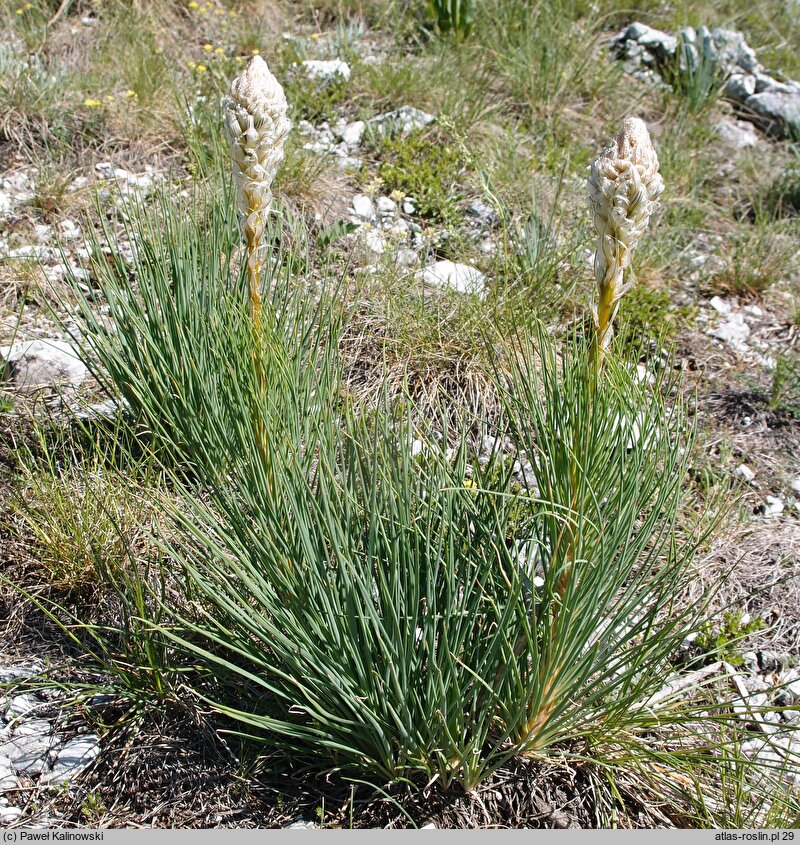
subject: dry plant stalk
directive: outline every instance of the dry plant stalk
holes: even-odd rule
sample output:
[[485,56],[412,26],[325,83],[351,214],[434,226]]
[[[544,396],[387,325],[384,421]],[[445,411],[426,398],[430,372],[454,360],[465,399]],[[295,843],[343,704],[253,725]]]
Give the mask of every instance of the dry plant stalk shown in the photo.
[[632,254],[648,225],[652,214],[658,206],[658,199],[665,186],[659,172],[659,163],[645,124],[640,118],[630,117],[625,120],[617,139],[591,165],[588,180],[589,198],[598,235],[594,266],[599,296],[595,316],[596,339],[595,354],[600,362],[611,339],[613,324],[620,300],[633,284],[634,277],[630,267]]
[[265,259],[263,239],[272,199],[271,185],[284,155],[284,146],[291,124],[287,116],[287,104],[283,89],[260,56],[254,56],[244,72],[233,81],[225,101],[225,122],[230,141],[237,192],[237,203],[242,219],[242,228],[247,247],[247,272],[252,315],[255,327],[259,328],[261,307],[260,282]]

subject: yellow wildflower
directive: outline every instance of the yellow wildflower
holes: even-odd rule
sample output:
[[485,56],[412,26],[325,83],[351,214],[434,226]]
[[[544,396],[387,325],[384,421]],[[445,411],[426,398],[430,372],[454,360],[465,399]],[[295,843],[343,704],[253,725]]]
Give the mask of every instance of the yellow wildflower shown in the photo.
[[84,100],[84,104],[86,107],[93,108],[101,106],[102,104],[100,100],[95,98],[87,98]]
[[260,50],[256,48],[251,51],[251,54],[254,56],[260,55]]
[[203,50],[210,53],[214,49],[212,44],[208,43],[207,43],[203,45]]
[[191,0],[193,1],[188,3],[188,8],[193,10],[199,8],[199,3],[194,0]]
[[217,47],[214,51],[215,54],[220,56],[224,55],[224,49],[221,47]]
[[315,32],[311,34],[311,39],[313,40],[317,40],[320,38],[320,34]]
[[136,91],[132,89],[128,89],[126,92],[126,96],[129,98],[134,98],[138,97],[138,95]]
[[196,71],[199,73],[203,73],[207,71],[207,66],[203,64],[198,64],[196,67]]

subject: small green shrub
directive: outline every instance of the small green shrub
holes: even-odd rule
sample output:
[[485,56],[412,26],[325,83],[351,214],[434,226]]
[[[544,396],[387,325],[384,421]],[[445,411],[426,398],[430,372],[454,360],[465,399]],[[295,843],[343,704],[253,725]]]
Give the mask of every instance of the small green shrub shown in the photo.
[[348,83],[339,77],[329,80],[321,80],[309,79],[299,74],[284,80],[284,87],[288,103],[290,104],[290,116],[293,121],[307,120],[314,124],[335,119],[337,107],[346,101],[348,94]]
[[700,649],[706,660],[723,660],[734,666],[740,666],[744,664],[740,647],[742,640],[748,636],[761,630],[765,627],[764,621],[759,617],[743,623],[744,615],[742,611],[728,611],[723,614],[722,620],[717,626],[707,621],[700,630],[695,640],[695,646]]
[[383,138],[378,144],[378,153],[380,157],[379,175],[387,191],[396,190],[413,197],[419,214],[433,222],[453,223],[459,220],[461,216],[458,203],[462,196],[459,183],[466,170],[466,156],[459,146],[453,143],[438,130],[416,132],[406,137],[400,136]]

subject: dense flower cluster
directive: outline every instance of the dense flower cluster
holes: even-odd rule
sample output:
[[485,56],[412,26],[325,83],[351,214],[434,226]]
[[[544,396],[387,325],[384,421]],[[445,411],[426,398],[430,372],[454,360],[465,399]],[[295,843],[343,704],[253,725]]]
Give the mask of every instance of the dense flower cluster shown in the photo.
[[254,56],[243,73],[233,81],[225,101],[226,126],[230,140],[237,190],[238,207],[243,217],[244,233],[252,250],[259,248],[272,198],[271,185],[284,154],[284,142],[292,126],[287,116],[287,102],[282,88],[260,56]]
[[605,349],[610,339],[612,321],[619,300],[631,286],[632,280],[624,278],[625,270],[629,268],[632,254],[648,225],[664,186],[657,157],[644,121],[632,117],[626,119],[614,143],[599,156],[591,166],[588,180],[589,196],[598,236],[595,258],[595,271],[599,292],[597,319],[600,350]]

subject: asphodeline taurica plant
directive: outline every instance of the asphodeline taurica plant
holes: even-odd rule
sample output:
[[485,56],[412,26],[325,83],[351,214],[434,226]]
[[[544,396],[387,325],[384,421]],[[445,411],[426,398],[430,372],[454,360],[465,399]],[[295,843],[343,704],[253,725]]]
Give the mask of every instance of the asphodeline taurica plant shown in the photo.
[[250,298],[254,323],[259,325],[261,304],[260,283],[265,258],[263,246],[264,233],[273,196],[271,186],[284,155],[284,143],[292,125],[287,116],[287,104],[283,89],[260,55],[251,59],[243,73],[233,81],[225,101],[225,122],[230,141],[237,191],[237,201],[247,246],[247,272]]
[[615,141],[591,165],[588,180],[589,198],[598,235],[594,266],[598,289],[598,302],[595,315],[597,357],[600,361],[611,339],[614,319],[620,300],[633,284],[634,278],[630,267],[632,254],[648,225],[664,187],[657,156],[645,124],[640,118],[631,117],[626,119]]

